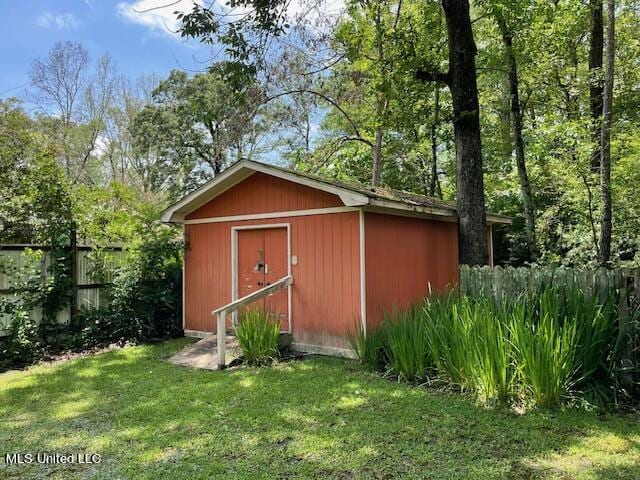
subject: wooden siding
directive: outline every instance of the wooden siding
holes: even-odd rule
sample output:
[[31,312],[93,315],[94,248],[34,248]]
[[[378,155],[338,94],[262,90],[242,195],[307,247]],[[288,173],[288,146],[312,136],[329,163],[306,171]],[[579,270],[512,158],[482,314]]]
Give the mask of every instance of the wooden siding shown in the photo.
[[428,295],[430,286],[435,290],[441,290],[459,281],[457,223],[443,222],[413,218],[372,213],[365,213],[366,304],[367,329],[375,328],[382,320],[385,312],[390,312],[394,307],[401,309],[419,301]]
[[187,219],[193,219],[262,213],[279,212],[343,206],[342,202],[338,196],[309,187],[257,172],[186,216]]
[[[291,255],[297,257],[297,264],[292,266],[293,283],[292,290],[292,327],[294,342],[340,348],[347,348],[346,331],[355,326],[360,311],[359,220],[357,211],[340,213],[260,220],[185,225],[188,247],[185,257],[185,328],[189,330],[214,331],[215,323],[211,311],[231,301],[231,227],[239,226],[289,223],[291,235]],[[225,215],[239,213],[226,211]]]

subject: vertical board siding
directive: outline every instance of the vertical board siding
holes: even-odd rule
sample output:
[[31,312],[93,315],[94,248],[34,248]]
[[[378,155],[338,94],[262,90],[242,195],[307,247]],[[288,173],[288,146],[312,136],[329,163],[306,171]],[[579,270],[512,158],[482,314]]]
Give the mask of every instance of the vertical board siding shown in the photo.
[[292,329],[294,341],[308,344],[344,348],[348,346],[346,335],[348,329],[355,325],[360,308],[359,293],[358,212],[339,213],[264,220],[184,225],[189,247],[185,256],[185,314],[186,330],[214,331],[215,323],[211,311],[231,301],[231,227],[237,226],[289,223],[291,231],[291,255],[297,257],[297,265],[292,265],[293,284],[292,289]]
[[366,308],[367,328],[375,328],[383,319],[385,312],[391,312],[395,308],[402,309],[421,300],[429,294],[430,289],[436,291],[457,284],[459,278],[458,269],[457,223],[429,220],[372,213],[365,213]]
[[191,219],[276,212],[343,206],[343,204],[338,196],[322,191],[257,172],[212,200],[185,217]]

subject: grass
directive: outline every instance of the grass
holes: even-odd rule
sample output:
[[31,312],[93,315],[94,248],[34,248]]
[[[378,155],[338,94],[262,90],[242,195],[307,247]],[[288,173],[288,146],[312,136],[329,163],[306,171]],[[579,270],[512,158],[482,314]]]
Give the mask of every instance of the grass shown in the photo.
[[253,366],[264,364],[277,358],[279,354],[278,347],[280,332],[280,325],[276,318],[270,312],[255,309],[246,311],[242,314],[239,322],[235,329],[235,337],[243,353],[245,362]]
[[268,367],[221,371],[198,371],[175,366],[161,360],[185,345],[185,339],[152,346],[131,347],[95,356],[0,375],[0,452],[99,452],[103,459],[99,465],[40,465],[6,466],[0,458],[0,478],[139,478],[143,479],[272,478],[574,478],[585,479],[640,478],[640,415],[604,415],[568,410],[517,415],[506,409],[481,409],[471,398],[388,381],[367,372],[354,361],[320,357]]

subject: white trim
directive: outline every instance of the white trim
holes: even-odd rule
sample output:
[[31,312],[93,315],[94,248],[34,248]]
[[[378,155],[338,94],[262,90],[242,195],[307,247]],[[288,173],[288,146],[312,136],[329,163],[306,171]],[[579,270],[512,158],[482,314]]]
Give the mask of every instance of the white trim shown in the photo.
[[359,256],[360,278],[360,296],[361,310],[360,314],[361,318],[361,327],[362,331],[366,336],[366,262],[365,239],[365,214],[362,208],[359,212]]
[[223,172],[201,187],[183,198],[163,211],[161,215],[161,221],[181,223],[185,216],[253,174],[259,172],[336,195],[340,198],[345,206],[361,206],[369,203],[368,196],[318,180],[305,177],[292,172],[287,172],[272,166],[248,160],[241,160],[227,169]]
[[195,219],[185,220],[181,223],[188,224],[217,223],[253,220],[258,220],[278,218],[284,218],[304,216],[350,212],[358,211],[359,209],[355,207],[328,207],[315,209],[286,211],[262,213],[241,215],[218,217],[211,217]]
[[[293,330],[292,329],[292,293],[291,284],[287,288],[288,315],[288,333],[292,335]],[[292,277],[292,268],[291,259],[292,255],[291,246],[291,229],[289,223],[287,226],[287,245],[288,267],[288,275]]]
[[[237,230],[232,227],[230,231],[231,237],[231,301],[237,300],[238,296],[237,286],[238,284],[238,277],[237,266],[238,262],[237,239]],[[237,324],[237,311],[232,312],[232,321],[234,325]]]
[[354,359],[356,358],[356,354],[352,349],[346,348],[331,347],[318,345],[308,344],[293,342],[290,347],[296,351],[313,354],[324,355],[336,357],[340,357]]
[[[231,289],[232,295],[232,302],[238,299],[238,292],[237,288],[238,280],[238,231],[245,230],[273,229],[276,228],[286,228],[287,232],[287,271],[289,276],[291,276],[291,227],[290,223],[274,223],[270,224],[259,224],[235,226],[231,227],[231,273],[232,281]],[[291,307],[292,301],[291,284],[287,286],[288,322],[289,329],[287,333],[292,333],[292,312]],[[236,312],[234,312],[234,321],[237,321]]]

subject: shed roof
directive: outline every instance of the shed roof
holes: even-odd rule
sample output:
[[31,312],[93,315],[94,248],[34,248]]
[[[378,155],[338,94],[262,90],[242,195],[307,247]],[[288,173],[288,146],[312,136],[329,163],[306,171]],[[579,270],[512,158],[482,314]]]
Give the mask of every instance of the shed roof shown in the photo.
[[[360,206],[373,209],[394,211],[398,213],[442,217],[456,218],[456,206],[454,202],[445,201],[431,197],[384,187],[372,187],[340,181],[277,166],[244,159],[235,163],[201,187],[188,194],[161,213],[161,221],[172,223],[182,223],[187,215],[256,172],[260,172],[331,193],[339,196],[345,206]],[[487,223],[511,223],[511,218],[487,212]]]

